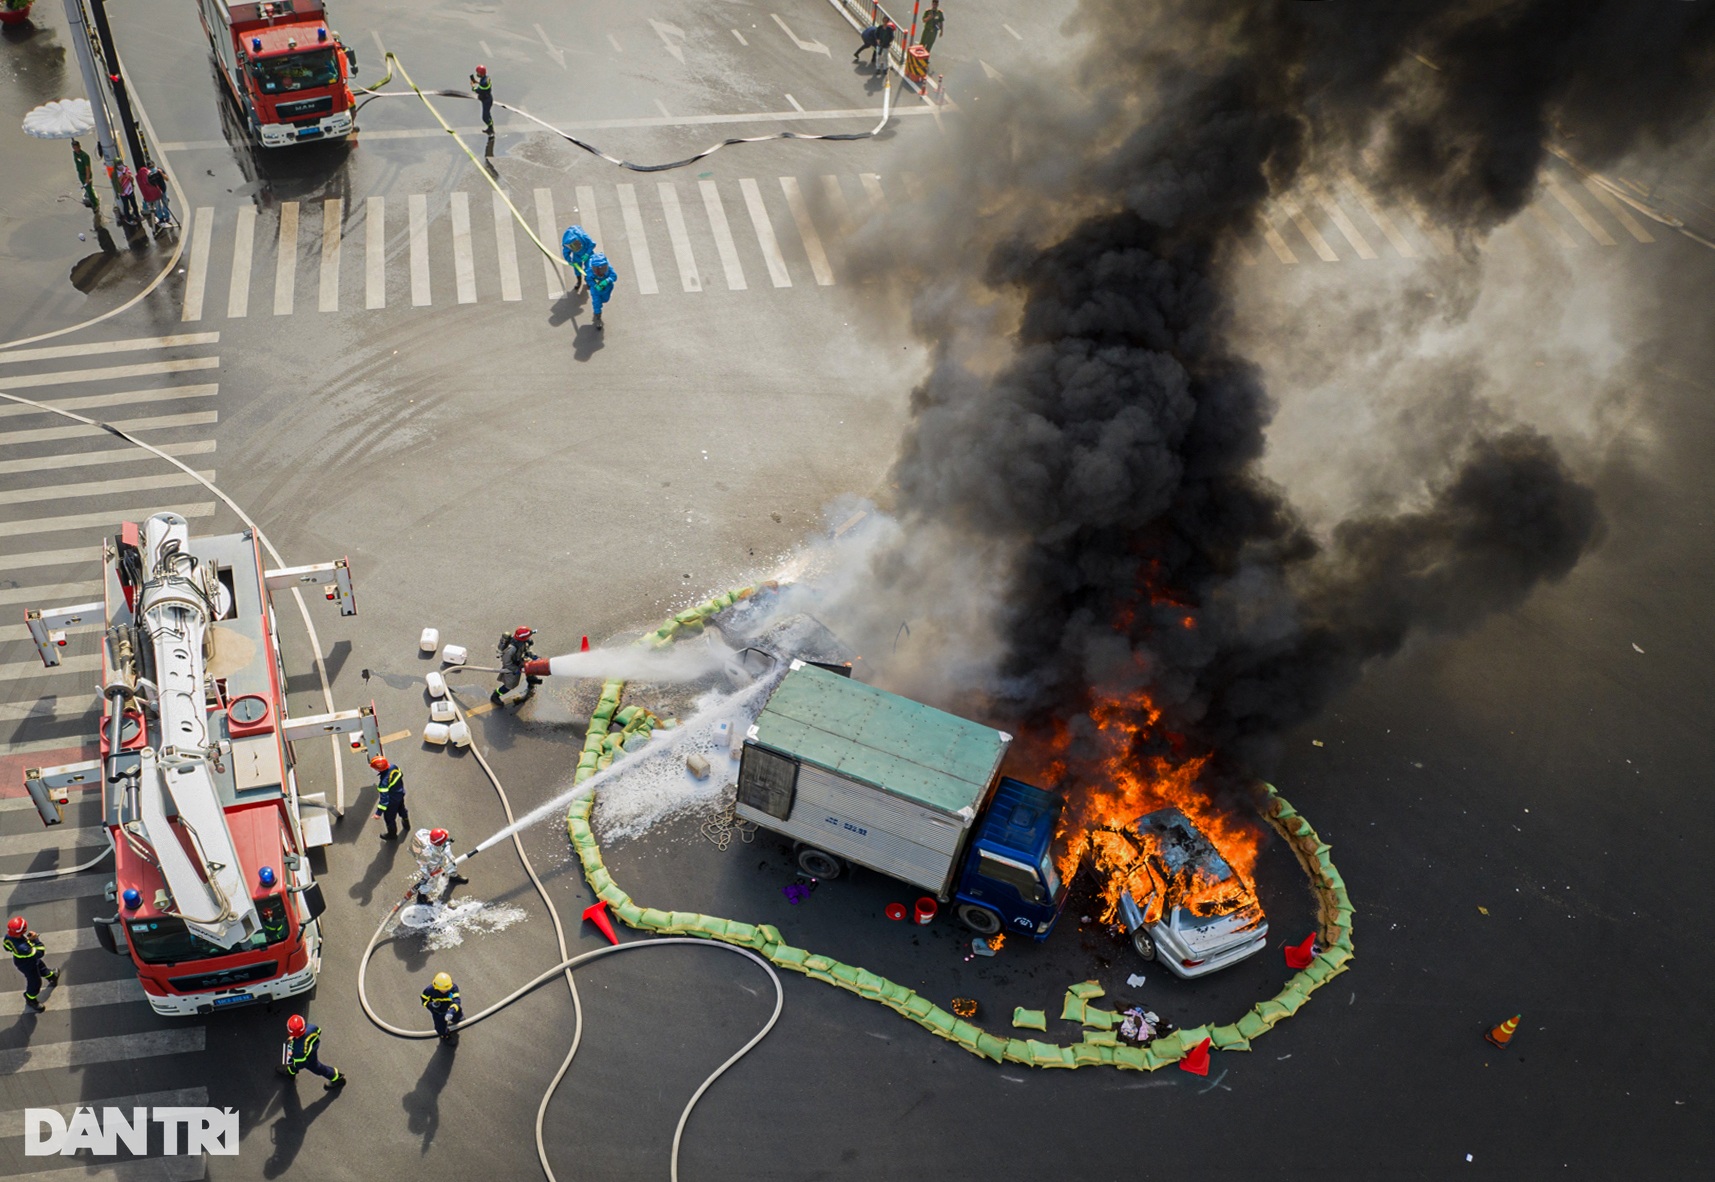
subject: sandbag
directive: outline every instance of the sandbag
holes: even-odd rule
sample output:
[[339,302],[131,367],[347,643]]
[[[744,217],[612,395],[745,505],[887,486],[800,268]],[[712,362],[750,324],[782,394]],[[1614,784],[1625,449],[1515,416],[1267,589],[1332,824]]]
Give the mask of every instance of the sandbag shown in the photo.
[[1098,1065],[1103,1062],[1100,1047],[1085,1042],[1072,1045],[1071,1050],[1076,1066]]
[[1086,1030],[1083,1035],[1083,1042],[1091,1045],[1112,1047],[1118,1045],[1118,1037],[1112,1030]]
[[1138,1070],[1152,1069],[1144,1048],[1123,1045],[1115,1048],[1113,1057],[1116,1066]]
[[643,921],[645,926],[653,930],[662,931],[671,925],[671,917],[669,913],[653,908],[644,908]]
[[1081,999],[1086,999],[1103,996],[1105,991],[1102,985],[1097,980],[1086,980],[1069,987],[1068,993]]
[[998,1063],[1004,1061],[1007,1044],[1007,1040],[982,1031],[978,1036],[977,1043],[977,1051]]
[[1059,1045],[1035,1040],[1029,1040],[1031,1063],[1036,1066],[1046,1068],[1067,1068],[1075,1066],[1075,1061],[1070,1058],[1070,1048],[1064,1048]]
[[937,1008],[931,1000],[919,994],[914,993],[904,1001],[903,1006],[906,1012],[915,1018],[922,1018]]
[[1020,1007],[1015,1009],[1012,1024],[1015,1028],[1030,1029],[1041,1031],[1046,1031],[1046,1013],[1041,1010],[1031,1010]]
[[1005,1042],[1004,1057],[1007,1061],[1025,1064],[1031,1063],[1029,1043],[1023,1040],[1009,1039]]
[[1082,1022],[1084,1018],[1085,1004],[1083,1000],[1069,991],[1064,998],[1062,1012],[1060,1016],[1062,1020]]
[[1209,1035],[1213,1049],[1218,1050],[1249,1051],[1251,1047],[1247,1037],[1242,1035],[1236,1024],[1210,1028]]
[[1083,1024],[1103,1030],[1111,1030],[1118,1022],[1118,1016],[1114,1011],[1104,1010],[1097,1007],[1086,1005],[1082,1019]]
[[1252,1010],[1240,1018],[1236,1025],[1236,1029],[1240,1036],[1247,1040],[1256,1038],[1270,1030],[1272,1024],[1259,1015],[1256,1011]]

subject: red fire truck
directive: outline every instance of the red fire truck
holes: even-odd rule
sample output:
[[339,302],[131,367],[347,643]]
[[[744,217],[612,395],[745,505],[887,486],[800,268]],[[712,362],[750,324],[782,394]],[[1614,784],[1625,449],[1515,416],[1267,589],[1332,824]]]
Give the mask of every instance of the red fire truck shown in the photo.
[[323,896],[310,867],[309,850],[331,843],[331,813],[324,796],[298,793],[292,742],[327,735],[350,735],[350,747],[371,756],[381,753],[373,708],[289,718],[282,659],[270,597],[274,591],[319,585],[347,616],[357,612],[346,561],[267,571],[253,532],[192,539],[182,515],[161,512],[141,524],[127,523],[103,544],[104,601],[26,613],[26,623],[46,666],[57,666],[70,629],[103,627],[101,760],[25,771],[26,788],[46,825],[61,824],[72,786],[100,784],[116,873],[107,893],[118,913],[94,921],[96,936],[109,951],[131,957],[149,1003],[160,1014],[180,1017],[301,994],[314,986],[321,962]]
[[358,72],[356,56],[327,25],[323,0],[199,0],[203,24],[222,75],[254,139],[267,148],[349,135],[354,128],[354,101],[347,79]]

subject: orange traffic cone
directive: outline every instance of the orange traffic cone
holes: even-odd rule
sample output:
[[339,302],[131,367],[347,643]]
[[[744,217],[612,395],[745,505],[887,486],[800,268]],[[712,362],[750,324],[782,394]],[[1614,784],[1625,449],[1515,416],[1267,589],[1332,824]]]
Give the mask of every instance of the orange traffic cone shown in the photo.
[[1313,958],[1316,934],[1313,932],[1297,945],[1288,945],[1283,948],[1286,965],[1293,970],[1301,970],[1307,968]]
[[1509,1043],[1518,1025],[1522,1015],[1516,1015],[1493,1028],[1484,1035],[1485,1039],[1495,1046],[1503,1048]]
[[580,647],[580,652],[588,652],[590,649],[589,639],[587,634],[582,636]]
[[599,900],[583,911],[582,918],[587,921],[593,922],[612,944],[619,944],[618,939],[610,919],[605,902]]
[[1209,1070],[1211,1039],[1207,1037],[1193,1048],[1179,1061],[1178,1065],[1181,1070],[1201,1076],[1207,1076]]

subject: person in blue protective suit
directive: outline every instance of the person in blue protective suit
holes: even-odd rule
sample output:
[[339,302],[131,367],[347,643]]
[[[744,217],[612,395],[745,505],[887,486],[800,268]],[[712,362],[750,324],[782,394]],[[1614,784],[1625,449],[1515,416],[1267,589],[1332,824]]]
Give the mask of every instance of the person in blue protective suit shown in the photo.
[[584,285],[590,258],[595,252],[596,245],[593,239],[581,225],[572,225],[564,233],[562,239],[562,255],[566,262],[573,268],[575,277],[573,292],[581,291]]
[[337,1069],[322,1063],[319,1058],[320,1029],[314,1024],[309,1024],[301,1015],[293,1014],[287,1021],[288,1038],[284,1064],[287,1075],[294,1078],[304,1069],[325,1079],[324,1090],[333,1090],[344,1087],[349,1078]]
[[604,253],[596,252],[590,256],[589,265],[588,283],[591,295],[594,318],[594,326],[599,330],[604,328],[602,310],[611,297],[617,275]]

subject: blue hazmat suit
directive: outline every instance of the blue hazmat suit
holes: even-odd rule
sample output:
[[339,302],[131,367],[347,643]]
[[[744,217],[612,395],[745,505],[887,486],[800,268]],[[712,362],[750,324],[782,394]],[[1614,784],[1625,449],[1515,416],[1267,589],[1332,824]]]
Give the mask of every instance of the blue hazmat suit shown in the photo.
[[[618,275],[604,254],[597,252],[590,256],[589,269],[586,273],[591,295],[593,313],[597,316],[601,315],[604,305],[609,301]],[[604,269],[606,274],[597,274]]]
[[590,258],[595,251],[595,241],[581,225],[572,225],[564,233],[562,239],[562,255],[566,262],[570,265],[582,276],[587,276]]

